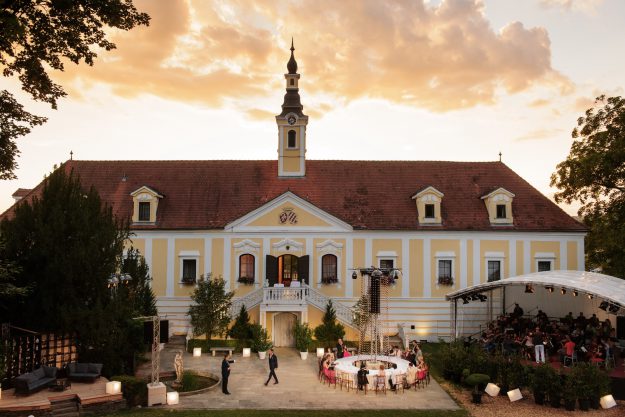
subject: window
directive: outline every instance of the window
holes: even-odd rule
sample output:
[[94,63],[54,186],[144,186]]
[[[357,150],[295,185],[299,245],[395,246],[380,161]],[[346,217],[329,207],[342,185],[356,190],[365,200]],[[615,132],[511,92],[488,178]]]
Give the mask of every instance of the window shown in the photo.
[[452,269],[453,261],[450,259],[438,259],[438,285],[453,285]]
[[501,262],[499,261],[488,261],[487,265],[488,267],[488,282],[490,282],[497,281],[501,279]]
[[182,259],[182,281],[186,283],[191,283],[196,281],[197,265],[197,259]]
[[322,257],[322,283],[327,284],[336,283],[338,282],[337,267],[337,257],[331,254],[327,254]]
[[253,284],[255,281],[255,259],[253,255],[249,254],[244,254],[239,257],[239,276],[238,281],[245,284]]
[[298,256],[290,255],[286,254],[288,255],[283,255],[278,258],[279,278],[279,282],[288,287],[293,280],[298,280]]
[[425,204],[425,218],[431,218],[429,219],[435,218],[435,205],[433,204]]
[[150,221],[150,210],[151,206],[150,202],[139,202],[139,208],[138,221]]
[[394,260],[392,259],[380,259],[379,264],[380,262],[380,268],[383,269],[390,269],[394,268]]
[[538,261],[537,264],[537,271],[540,272],[549,271],[552,269],[551,266],[551,261]]
[[291,78],[290,81],[290,85],[293,86],[294,84],[294,79]]
[[287,147],[290,148],[296,148],[296,134],[295,130],[289,130],[288,133],[288,138]]
[[496,218],[499,219],[503,219],[507,218],[506,211],[506,205],[504,204],[497,204],[496,207]]

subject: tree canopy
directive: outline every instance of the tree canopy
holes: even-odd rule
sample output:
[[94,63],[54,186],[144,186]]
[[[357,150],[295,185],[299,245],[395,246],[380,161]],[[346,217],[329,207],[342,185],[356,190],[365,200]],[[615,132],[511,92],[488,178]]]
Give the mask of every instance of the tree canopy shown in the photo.
[[[50,71],[63,71],[66,62],[77,64],[82,62],[93,65],[97,49],[112,50],[116,45],[107,39],[106,28],[129,30],[138,25],[149,25],[149,15],[138,11],[130,0],[0,0],[0,65],[3,77],[16,77],[23,90],[31,96],[33,100],[44,102],[56,109],[58,99],[67,95],[62,87],[54,82],[50,76]],[[29,133],[31,128],[45,122],[46,118],[33,115],[25,110],[9,91],[3,89],[0,93],[0,179],[15,179],[16,159],[19,152],[15,140]]]
[[328,300],[327,306],[322,319],[322,323],[314,329],[315,338],[320,342],[324,343],[326,347],[330,347],[337,343],[338,339],[344,337],[345,333],[344,326],[337,321],[336,311],[333,306],[332,300]]
[[204,334],[209,341],[214,335],[225,334],[231,319],[230,314],[230,309],[234,292],[226,292],[225,281],[220,277],[216,278],[208,274],[207,278],[200,281],[191,296],[193,303],[189,309],[190,320],[193,327],[194,335],[198,336]]
[[555,195],[556,202],[564,201],[568,203],[579,201],[582,205],[578,213],[589,228],[589,233],[586,243],[587,264],[592,268],[601,267],[604,273],[625,278],[625,98],[599,96],[595,102],[596,108],[589,108],[577,122],[577,127],[572,131],[573,142],[567,159],[557,165],[557,170],[551,177],[551,184],[560,190]]

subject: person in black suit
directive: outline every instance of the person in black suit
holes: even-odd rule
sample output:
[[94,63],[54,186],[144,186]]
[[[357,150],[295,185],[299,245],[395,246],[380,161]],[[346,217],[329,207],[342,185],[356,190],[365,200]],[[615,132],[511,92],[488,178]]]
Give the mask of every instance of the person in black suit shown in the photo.
[[273,349],[269,349],[269,355],[268,359],[270,372],[269,375],[268,379],[265,383],[264,385],[267,386],[273,375],[274,380],[275,380],[274,384],[278,384],[278,380],[275,371],[278,367],[278,359],[276,355],[275,354]]
[[230,375],[231,368],[230,370],[230,364],[235,362],[236,361],[230,359],[230,354],[226,353],[222,362],[221,368],[222,378],[222,392],[227,395],[231,395],[227,388],[229,375]]
[[337,358],[342,358],[344,357],[344,353],[346,349],[346,347],[344,344],[342,339],[340,338],[339,337],[336,347],[337,355]]

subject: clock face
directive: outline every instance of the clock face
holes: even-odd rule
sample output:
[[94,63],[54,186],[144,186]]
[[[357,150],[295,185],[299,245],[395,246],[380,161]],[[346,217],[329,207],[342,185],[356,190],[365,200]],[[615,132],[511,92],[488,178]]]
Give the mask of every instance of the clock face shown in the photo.
[[287,120],[290,126],[291,125],[292,125],[296,122],[296,118],[293,116],[289,116]]

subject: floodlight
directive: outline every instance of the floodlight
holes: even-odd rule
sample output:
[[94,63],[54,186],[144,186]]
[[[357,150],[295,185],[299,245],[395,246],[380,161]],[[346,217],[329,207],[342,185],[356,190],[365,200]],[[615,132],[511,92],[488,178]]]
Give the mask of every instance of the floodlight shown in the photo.
[[531,284],[526,284],[525,293],[534,293],[534,289]]

